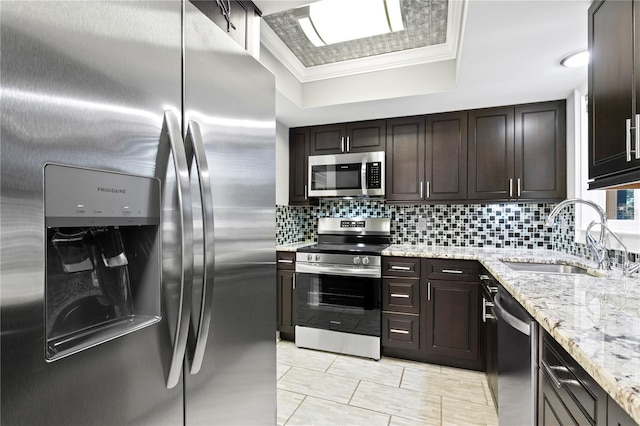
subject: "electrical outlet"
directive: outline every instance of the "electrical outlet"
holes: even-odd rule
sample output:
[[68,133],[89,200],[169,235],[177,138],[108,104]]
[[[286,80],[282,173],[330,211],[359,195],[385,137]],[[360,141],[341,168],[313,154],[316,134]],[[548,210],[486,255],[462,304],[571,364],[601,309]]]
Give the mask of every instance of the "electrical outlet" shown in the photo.
[[417,230],[422,231],[426,231],[427,229],[427,222],[426,218],[422,217],[421,217],[418,219]]

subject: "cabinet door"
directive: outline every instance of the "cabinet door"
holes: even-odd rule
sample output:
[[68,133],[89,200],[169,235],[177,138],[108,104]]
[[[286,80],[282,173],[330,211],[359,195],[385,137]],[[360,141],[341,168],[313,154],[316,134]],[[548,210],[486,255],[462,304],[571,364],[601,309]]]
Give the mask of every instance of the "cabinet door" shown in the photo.
[[520,199],[551,200],[560,200],[566,198],[566,114],[564,101],[556,101],[519,106],[515,108],[515,128],[514,149],[515,155],[514,170],[514,196]]
[[510,107],[495,108],[470,111],[468,117],[469,122],[468,137],[468,199],[490,199],[495,200],[512,198],[514,188],[513,174],[514,144],[514,109]]
[[431,355],[442,359],[446,358],[462,360],[479,360],[479,290],[477,282],[440,281],[427,280],[422,283],[423,287],[421,291],[423,304],[421,309],[423,321],[423,350]]
[[627,139],[633,137],[633,132],[627,132],[627,120],[631,119],[630,126],[635,126],[633,111],[634,65],[633,61],[634,23],[633,19],[635,4],[630,1],[609,1],[594,2],[589,10],[588,33],[588,43],[591,54],[588,78],[589,114],[589,178],[596,178],[640,167],[640,160],[627,161]]
[[295,329],[295,309],[294,305],[295,301],[294,292],[294,278],[295,272],[292,270],[277,269],[277,330],[283,333],[294,333]]
[[425,120],[423,116],[392,119],[387,120],[386,157],[386,197],[388,201],[421,201],[424,197],[424,152],[425,148],[424,139]]
[[426,135],[425,139],[426,149],[425,170],[426,174],[425,193],[425,200],[429,201],[452,200],[465,200],[467,195],[467,111],[430,115],[426,117]]
[[309,130],[306,128],[295,128],[290,130],[289,143],[289,205],[304,205],[309,204],[308,193],[308,166],[309,144]]
[[335,154],[346,152],[346,126],[343,124],[331,124],[333,125],[314,126],[310,128],[310,155]]
[[374,120],[370,121],[358,122],[347,124],[346,131],[347,138],[346,147],[346,151],[351,152],[365,152],[384,151],[386,144],[386,120]]

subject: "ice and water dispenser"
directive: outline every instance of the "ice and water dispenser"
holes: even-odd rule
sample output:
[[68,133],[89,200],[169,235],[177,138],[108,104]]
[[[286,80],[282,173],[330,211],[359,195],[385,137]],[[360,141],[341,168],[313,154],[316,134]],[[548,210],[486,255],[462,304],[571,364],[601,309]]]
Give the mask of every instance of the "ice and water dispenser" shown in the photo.
[[46,246],[45,320],[46,324],[46,360],[52,361],[135,331],[159,321],[161,313],[161,262],[159,233],[160,217],[160,183],[157,179],[53,164],[47,164],[44,171]]

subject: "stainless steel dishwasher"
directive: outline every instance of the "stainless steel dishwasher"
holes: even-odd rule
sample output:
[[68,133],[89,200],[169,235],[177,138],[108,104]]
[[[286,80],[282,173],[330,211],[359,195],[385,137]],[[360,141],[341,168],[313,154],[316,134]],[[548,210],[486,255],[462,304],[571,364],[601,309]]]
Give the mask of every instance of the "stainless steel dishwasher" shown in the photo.
[[500,426],[536,425],[537,368],[537,324],[521,305],[502,286],[498,284],[498,292],[494,299],[494,305],[493,309],[498,321],[498,414]]

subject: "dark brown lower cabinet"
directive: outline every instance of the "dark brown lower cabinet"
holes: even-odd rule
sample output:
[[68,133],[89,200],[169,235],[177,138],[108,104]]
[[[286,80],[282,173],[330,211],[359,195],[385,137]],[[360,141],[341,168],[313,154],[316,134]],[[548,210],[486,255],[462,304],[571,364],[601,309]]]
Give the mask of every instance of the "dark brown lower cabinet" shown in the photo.
[[281,339],[295,341],[295,258],[295,253],[285,252],[277,252],[277,271],[276,275],[277,279],[277,331],[279,331]]
[[[422,335],[424,344],[423,349],[433,360],[443,364],[452,364],[456,366],[466,366],[470,368],[479,360],[479,287],[477,282],[440,281],[426,280],[422,285],[423,295],[422,300],[423,306],[423,330]],[[465,365],[464,361],[468,361],[470,365]],[[479,369],[483,366],[474,366]]]
[[[478,268],[477,262],[445,259],[425,259],[384,257],[383,262],[383,323],[382,350],[384,355],[450,366],[478,370],[483,370],[483,355],[480,350],[479,284],[477,276]],[[414,271],[410,276],[400,275],[407,271]]]

